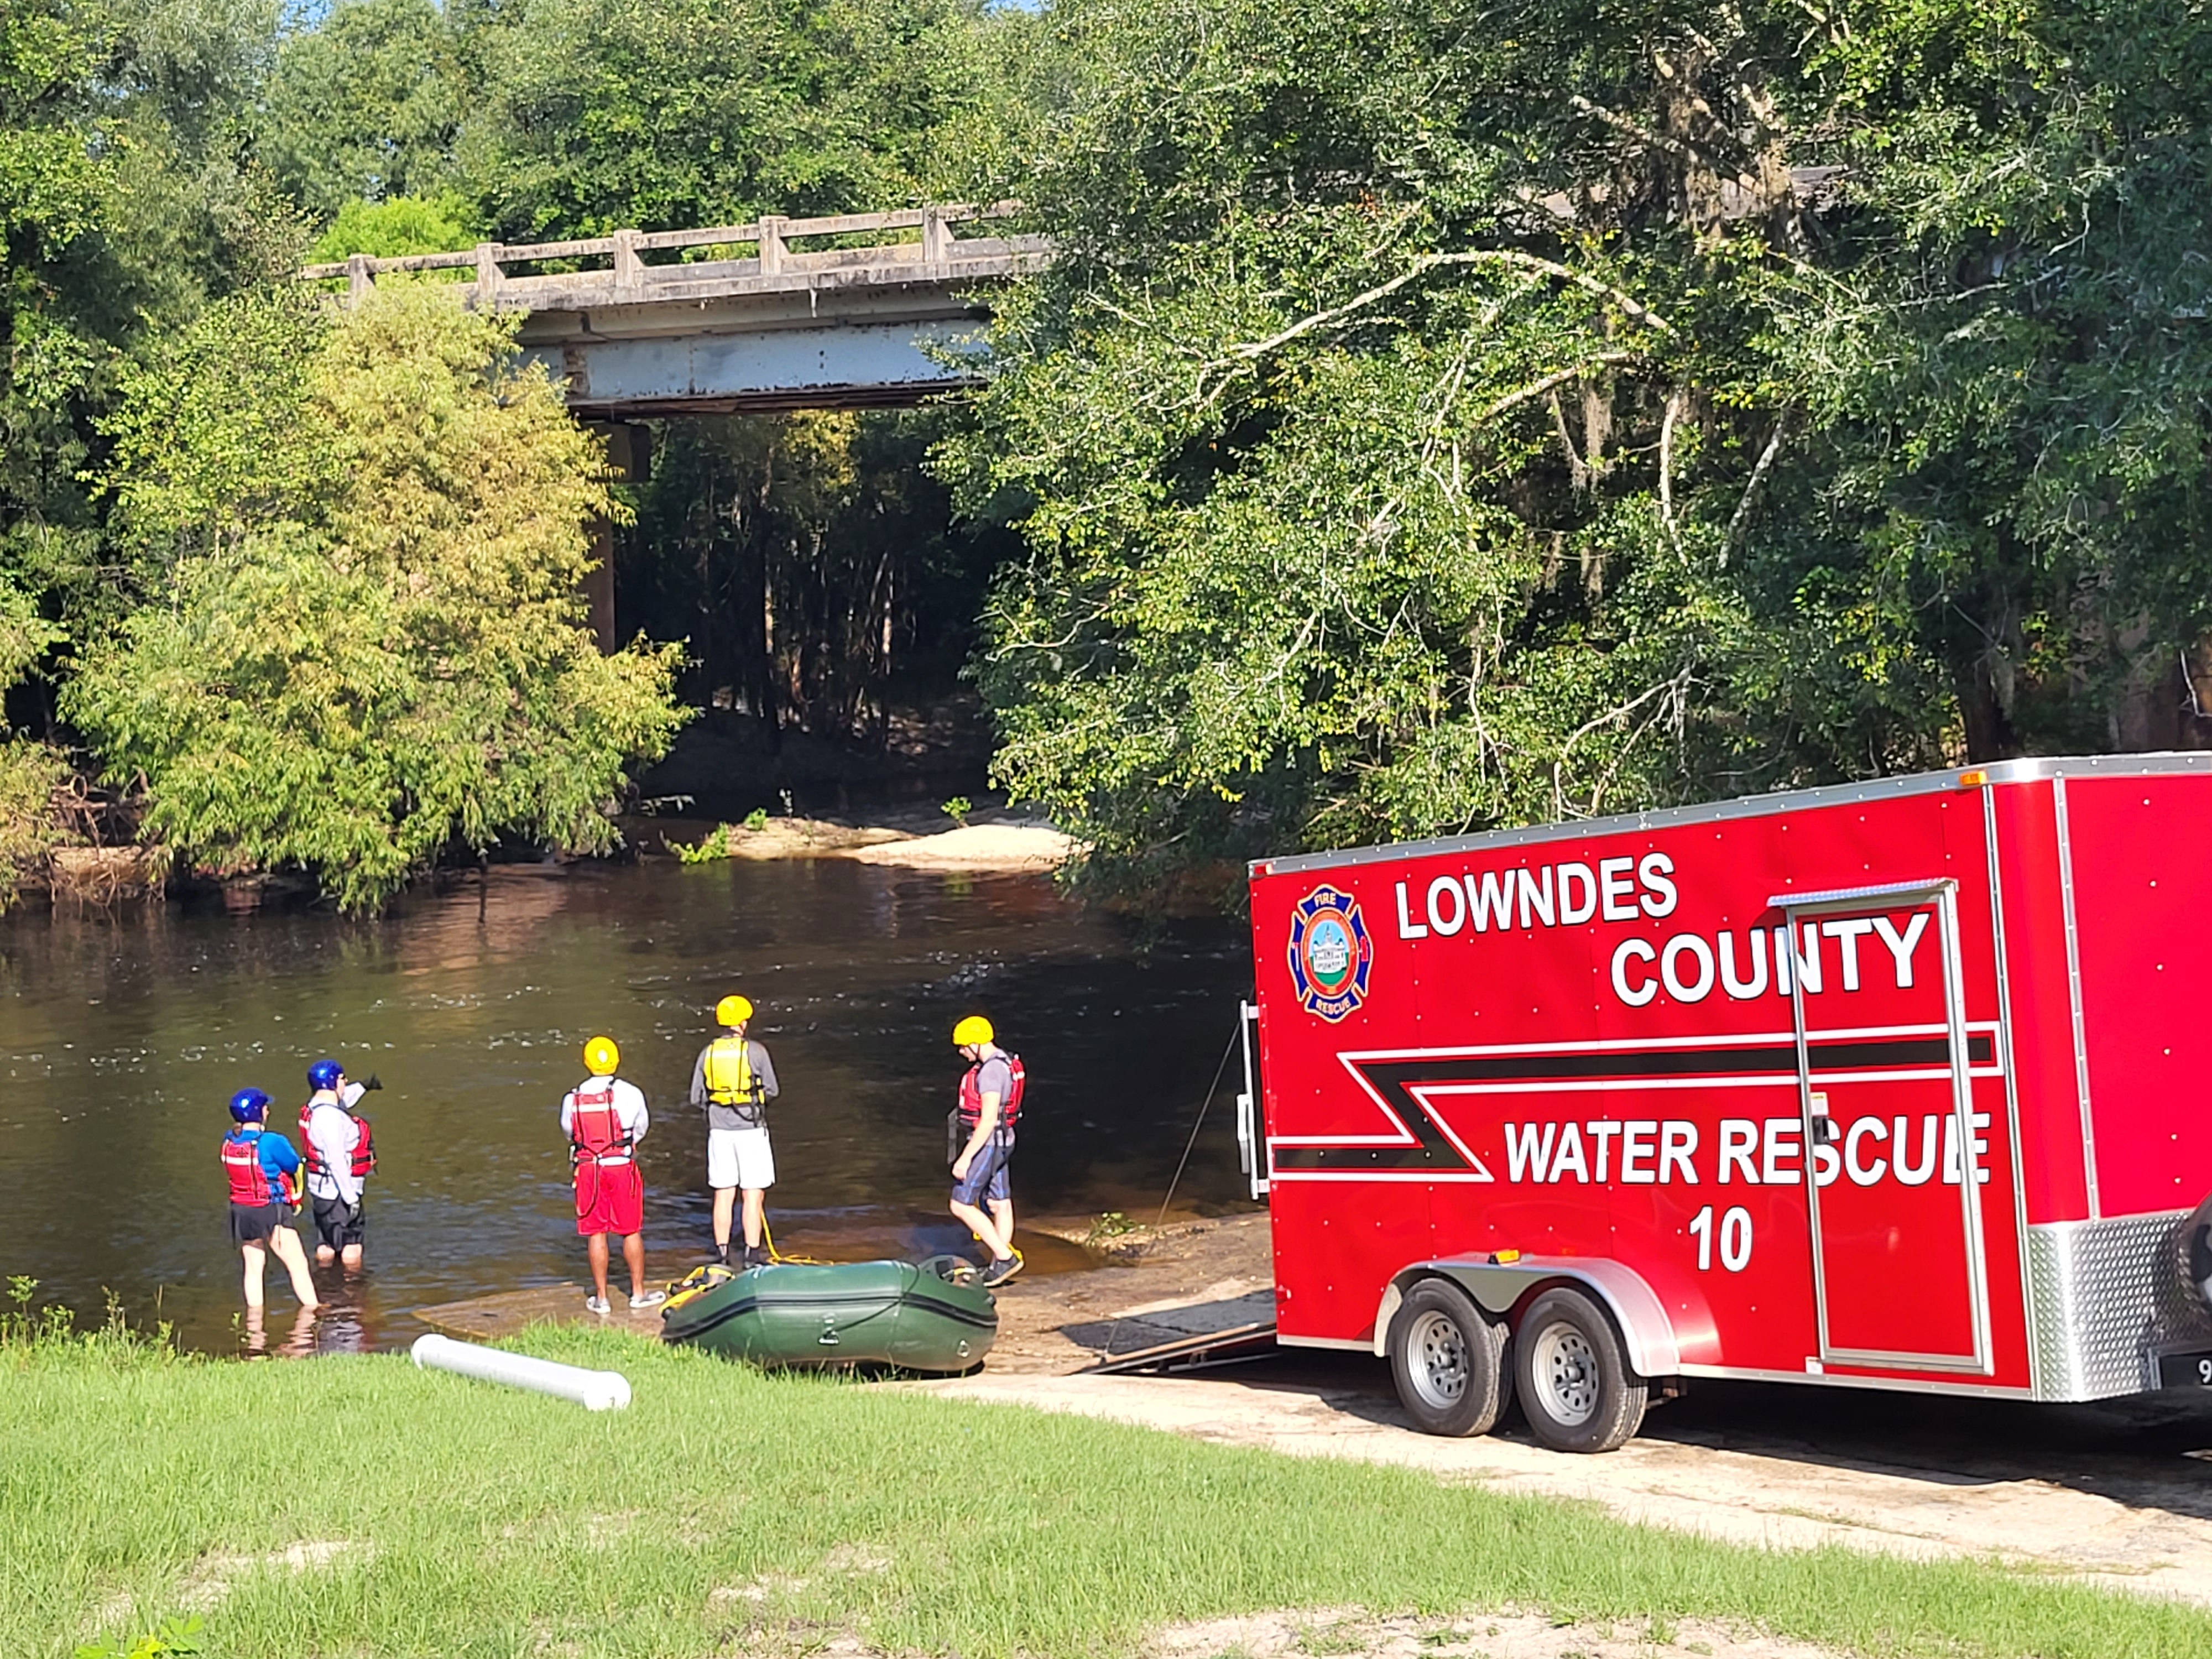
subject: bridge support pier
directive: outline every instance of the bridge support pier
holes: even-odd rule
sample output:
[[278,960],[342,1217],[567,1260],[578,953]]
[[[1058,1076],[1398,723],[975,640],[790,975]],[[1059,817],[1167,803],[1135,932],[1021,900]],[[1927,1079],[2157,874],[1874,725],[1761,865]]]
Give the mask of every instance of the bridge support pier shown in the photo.
[[[589,526],[594,561],[584,577],[582,590],[589,607],[591,625],[600,652],[608,655],[618,648],[616,618],[613,525],[606,518],[595,517]],[[589,422],[586,428],[602,441],[610,472],[621,483],[643,482],[649,474],[650,431],[642,425],[626,422]]]

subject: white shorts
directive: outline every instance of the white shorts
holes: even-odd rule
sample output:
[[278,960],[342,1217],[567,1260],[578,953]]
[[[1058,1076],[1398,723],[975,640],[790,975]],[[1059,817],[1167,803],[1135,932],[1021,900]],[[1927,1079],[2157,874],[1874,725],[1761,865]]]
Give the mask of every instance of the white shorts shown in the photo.
[[709,1129],[708,1141],[708,1177],[710,1188],[765,1189],[775,1182],[775,1169],[769,1133],[764,1127],[732,1129]]

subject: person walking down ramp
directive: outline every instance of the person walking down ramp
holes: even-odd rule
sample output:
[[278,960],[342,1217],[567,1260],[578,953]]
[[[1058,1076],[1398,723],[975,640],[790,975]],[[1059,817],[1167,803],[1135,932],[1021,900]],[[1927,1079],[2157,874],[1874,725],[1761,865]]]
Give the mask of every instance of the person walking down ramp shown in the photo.
[[762,1265],[771,1258],[763,1245],[765,1192],[775,1181],[775,1160],[767,1127],[766,1105],[779,1095],[777,1079],[766,1048],[744,1035],[754,1010],[748,998],[732,994],[717,1005],[716,1018],[726,1032],[708,1044],[697,1057],[690,1087],[690,1103],[706,1108],[708,1117],[708,1180],[713,1194],[713,1229],[717,1254],[725,1264],[729,1261],[735,1194],[743,1191],[743,1266]]
[[289,1223],[289,1212],[298,1201],[297,1176],[301,1168],[301,1156],[283,1134],[264,1128],[270,1098],[262,1090],[240,1089],[228,1103],[234,1127],[221,1143],[221,1159],[228,1185],[230,1237],[242,1253],[244,1302],[251,1311],[264,1307],[266,1254],[273,1250],[289,1272],[294,1291],[303,1311],[320,1306],[301,1241]]
[[641,1234],[643,1187],[633,1152],[647,1131],[649,1119],[645,1096],[634,1085],[616,1077],[620,1052],[612,1040],[601,1035],[586,1043],[582,1055],[591,1076],[563,1097],[559,1120],[571,1143],[578,1234],[586,1238],[595,1291],[586,1304],[596,1315],[610,1313],[608,1233],[619,1234],[631,1285],[630,1308],[643,1310],[660,1304],[665,1293],[647,1290]]
[[315,1260],[322,1267],[341,1262],[347,1275],[361,1271],[363,1258],[365,1182],[375,1164],[370,1122],[354,1109],[367,1091],[381,1086],[373,1075],[366,1084],[349,1082],[337,1060],[324,1058],[309,1068],[307,1077],[311,1095],[300,1113],[301,1146],[317,1243]]
[[[992,1023],[979,1015],[959,1020],[952,1041],[969,1063],[950,1124],[955,1151],[951,1170],[954,1182],[949,1207],[984,1243],[994,1257],[982,1273],[982,1283],[992,1286],[1009,1279],[1023,1270],[1023,1257],[1012,1246],[1014,1218],[1008,1171],[1026,1078],[1021,1060],[996,1044]],[[979,1206],[988,1202],[990,1214]]]

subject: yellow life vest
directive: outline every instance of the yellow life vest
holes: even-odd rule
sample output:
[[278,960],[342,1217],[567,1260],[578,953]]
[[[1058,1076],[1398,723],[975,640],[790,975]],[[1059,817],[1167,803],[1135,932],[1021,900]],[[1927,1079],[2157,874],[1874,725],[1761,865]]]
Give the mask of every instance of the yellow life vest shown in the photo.
[[715,1039],[708,1047],[704,1058],[704,1079],[709,1100],[716,1105],[735,1109],[757,1124],[764,1118],[764,1101],[750,1061],[749,1045],[745,1038],[726,1036]]

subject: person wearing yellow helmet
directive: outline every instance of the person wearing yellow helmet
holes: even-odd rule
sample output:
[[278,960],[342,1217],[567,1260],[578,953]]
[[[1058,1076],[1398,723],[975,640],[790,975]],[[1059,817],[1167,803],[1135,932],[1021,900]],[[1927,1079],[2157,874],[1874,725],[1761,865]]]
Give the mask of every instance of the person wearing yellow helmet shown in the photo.
[[973,1014],[957,1022],[952,1042],[969,1064],[947,1127],[954,1182],[949,1208],[988,1247],[993,1258],[981,1276],[987,1286],[1003,1283],[1021,1271],[1024,1261],[1012,1244],[1014,1213],[1011,1194],[1009,1167],[1025,1084],[1025,1072],[1021,1059],[997,1045],[990,1021]]
[[612,1039],[599,1035],[586,1043],[582,1055],[591,1076],[564,1096],[560,1110],[560,1124],[570,1140],[579,1235],[585,1237],[595,1288],[586,1308],[601,1316],[610,1312],[608,1233],[619,1234],[631,1284],[630,1308],[645,1309],[659,1304],[665,1293],[646,1289],[644,1254],[641,1237],[643,1188],[634,1151],[650,1125],[645,1095],[632,1084],[617,1078],[620,1053]]
[[721,999],[714,1014],[724,1032],[702,1048],[696,1060],[690,1096],[692,1105],[705,1108],[708,1121],[708,1180],[713,1196],[713,1229],[717,1256],[729,1262],[735,1194],[743,1192],[743,1266],[766,1264],[770,1255],[763,1246],[765,1190],[775,1182],[774,1157],[767,1127],[767,1104],[780,1093],[775,1073],[765,1047],[745,1035],[755,1009],[745,996],[732,994]]

